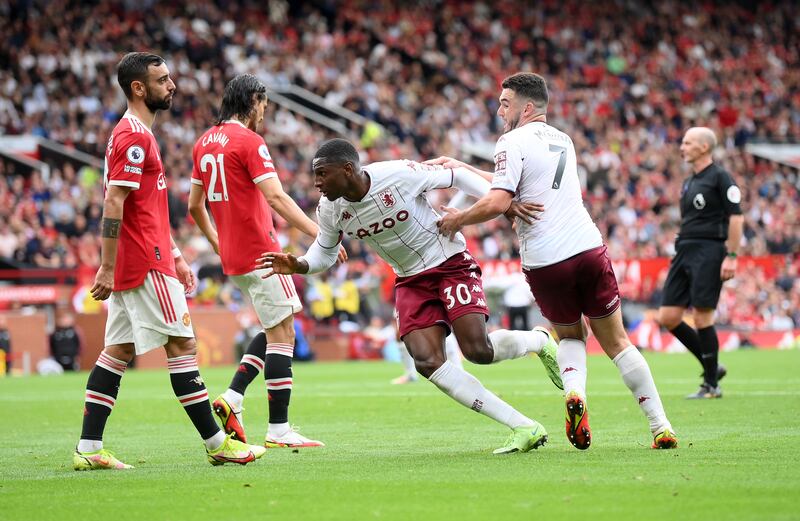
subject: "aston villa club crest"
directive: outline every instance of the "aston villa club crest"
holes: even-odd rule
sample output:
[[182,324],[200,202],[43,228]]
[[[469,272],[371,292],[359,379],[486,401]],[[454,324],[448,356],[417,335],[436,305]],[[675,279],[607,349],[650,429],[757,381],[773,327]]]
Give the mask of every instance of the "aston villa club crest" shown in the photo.
[[384,205],[384,206],[388,208],[393,207],[396,202],[391,190],[392,189],[388,189],[378,194],[379,198]]

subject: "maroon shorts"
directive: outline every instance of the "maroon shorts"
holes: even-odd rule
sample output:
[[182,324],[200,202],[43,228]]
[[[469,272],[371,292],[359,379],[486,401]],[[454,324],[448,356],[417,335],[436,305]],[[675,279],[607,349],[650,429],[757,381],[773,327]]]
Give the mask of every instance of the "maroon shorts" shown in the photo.
[[404,336],[412,331],[437,325],[441,325],[449,330],[453,321],[462,316],[471,313],[481,313],[488,317],[489,312],[482,286],[481,269],[469,253],[465,251],[451,257],[436,267],[408,277],[398,277],[395,282],[396,294],[396,305],[400,336]]
[[607,249],[605,245],[586,251],[553,265],[532,269],[523,270],[530,288],[544,316],[555,325],[570,325],[579,321],[582,314],[592,319],[602,318],[611,314],[620,307],[620,294],[611,262],[607,254]]

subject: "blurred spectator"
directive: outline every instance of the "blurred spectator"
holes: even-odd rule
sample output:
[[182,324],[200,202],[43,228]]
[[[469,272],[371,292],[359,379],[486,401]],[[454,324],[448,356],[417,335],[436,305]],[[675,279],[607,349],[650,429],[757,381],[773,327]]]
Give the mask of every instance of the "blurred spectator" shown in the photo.
[[50,353],[51,357],[62,367],[64,371],[76,371],[80,369],[80,361],[79,356],[81,351],[82,343],[81,337],[75,325],[74,316],[69,311],[61,310],[56,313],[56,323],[54,331],[49,337]]
[[317,277],[313,278],[309,283],[306,298],[309,304],[311,316],[319,322],[325,323],[329,323],[334,316],[335,311],[334,302],[334,291],[330,280],[330,276],[326,273],[322,273]]
[[507,327],[511,330],[530,330],[529,317],[529,309],[534,299],[527,284],[517,283],[511,285],[503,292],[502,301],[506,311],[509,323]]
[[[364,160],[422,159],[443,154],[462,156],[462,145],[494,141],[498,135],[496,88],[504,76],[518,70],[533,70],[547,77],[552,95],[550,123],[574,137],[587,207],[606,238],[612,259],[671,256],[679,218],[674,199],[684,175],[676,149],[683,130],[694,125],[711,126],[722,140],[719,161],[742,187],[746,226],[741,255],[800,252],[800,177],[795,169],[745,154],[747,140],[800,142],[800,39],[794,1],[778,0],[765,9],[755,4],[713,1],[699,5],[676,2],[489,2],[340,0],[328,2],[242,2],[233,15],[226,1],[143,2],[16,2],[0,28],[0,134],[39,134],[102,159],[109,133],[124,111],[125,101],[113,83],[115,64],[128,49],[148,48],[168,59],[178,88],[171,112],[159,115],[159,138],[170,189],[171,221],[178,246],[196,245],[198,273],[219,262],[185,217],[193,142],[213,120],[225,82],[239,72],[251,72],[277,90],[296,83],[381,125],[349,126],[350,136],[372,146]],[[97,235],[102,209],[100,171],[68,164],[53,168],[46,184],[38,171],[25,177],[13,163],[0,160],[0,258],[24,265],[65,268],[98,263],[99,243],[84,238]],[[279,175],[300,207],[310,212],[319,200],[308,167],[318,144],[334,133],[271,102],[266,115],[267,139]],[[764,278],[755,287],[743,279],[718,323],[762,327],[773,322],[775,300],[794,302],[788,314],[798,323],[797,288],[789,291]],[[466,229],[470,250],[481,260],[515,258],[519,247],[505,220]],[[383,275],[370,272],[378,263],[368,250],[345,244],[368,268],[357,284],[363,311],[376,293]],[[223,277],[210,282],[200,301],[237,308],[242,298]],[[281,245],[305,252],[306,239],[286,233],[276,218]]]
[[11,341],[10,334],[7,327],[7,319],[5,315],[0,314],[0,374],[9,375],[12,369],[11,350]]
[[334,289],[334,313],[339,322],[357,322],[361,306],[359,290],[355,282],[351,278],[346,278],[336,283]]

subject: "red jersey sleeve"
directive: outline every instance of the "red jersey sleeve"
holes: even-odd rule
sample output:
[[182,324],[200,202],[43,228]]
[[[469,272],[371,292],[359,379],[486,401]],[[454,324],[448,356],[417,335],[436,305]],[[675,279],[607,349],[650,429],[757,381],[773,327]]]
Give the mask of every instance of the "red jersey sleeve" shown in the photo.
[[197,145],[196,143],[193,150],[193,167],[191,177],[191,183],[200,186],[204,186],[201,173],[199,169],[198,153],[198,149],[199,141]]
[[271,157],[266,144],[261,136],[254,136],[247,144],[247,148],[244,152],[247,169],[254,183],[259,183],[267,179],[277,176]]
[[148,154],[152,153],[151,148],[151,141],[146,133],[135,133],[126,132],[118,134],[115,138],[108,156],[108,185],[123,186],[138,190],[140,186],[144,164]]

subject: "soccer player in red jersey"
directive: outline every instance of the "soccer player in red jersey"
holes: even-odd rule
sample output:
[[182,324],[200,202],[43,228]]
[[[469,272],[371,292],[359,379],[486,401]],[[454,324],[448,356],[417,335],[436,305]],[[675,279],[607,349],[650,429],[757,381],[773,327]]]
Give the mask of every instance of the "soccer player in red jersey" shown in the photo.
[[73,465],[76,470],[131,469],[103,448],[102,437],[106,422],[114,406],[121,380],[128,363],[137,355],[164,345],[173,390],[205,443],[208,461],[216,466],[229,462],[244,464],[263,456],[265,448],[247,445],[224,434],[214,420],[204,382],[198,371],[195,341],[184,291],[191,291],[195,285],[194,276],[170,235],[166,180],[158,147],[152,128],[157,110],[169,110],[176,87],[162,58],[153,54],[136,52],[125,55],[118,65],[118,81],[128,100],[128,110],[113,131],[107,147],[104,173],[105,195],[102,225],[102,263],[90,292],[96,300],[110,299],[105,334],[105,347],[89,376],[86,389],[82,434],[73,457]]
[[[303,310],[291,277],[285,276],[262,279],[263,272],[256,269],[256,258],[266,251],[281,252],[271,214],[272,208],[291,225],[314,238],[319,228],[283,190],[264,139],[257,133],[263,122],[267,99],[265,85],[253,75],[241,74],[226,85],[217,122],[197,140],[193,150],[193,168],[189,210],[197,224],[221,258],[223,270],[251,300],[264,330],[254,338],[243,357],[228,389],[213,402],[214,410],[221,420],[226,431],[242,441],[246,441],[241,412],[245,389],[263,369],[269,402],[269,422],[265,440],[265,447],[318,447],[324,443],[301,436],[288,423],[288,410],[292,386],[292,360],[295,341],[294,314]],[[205,203],[207,199],[216,227],[212,224]],[[346,257],[342,248],[339,259],[343,261]]]

